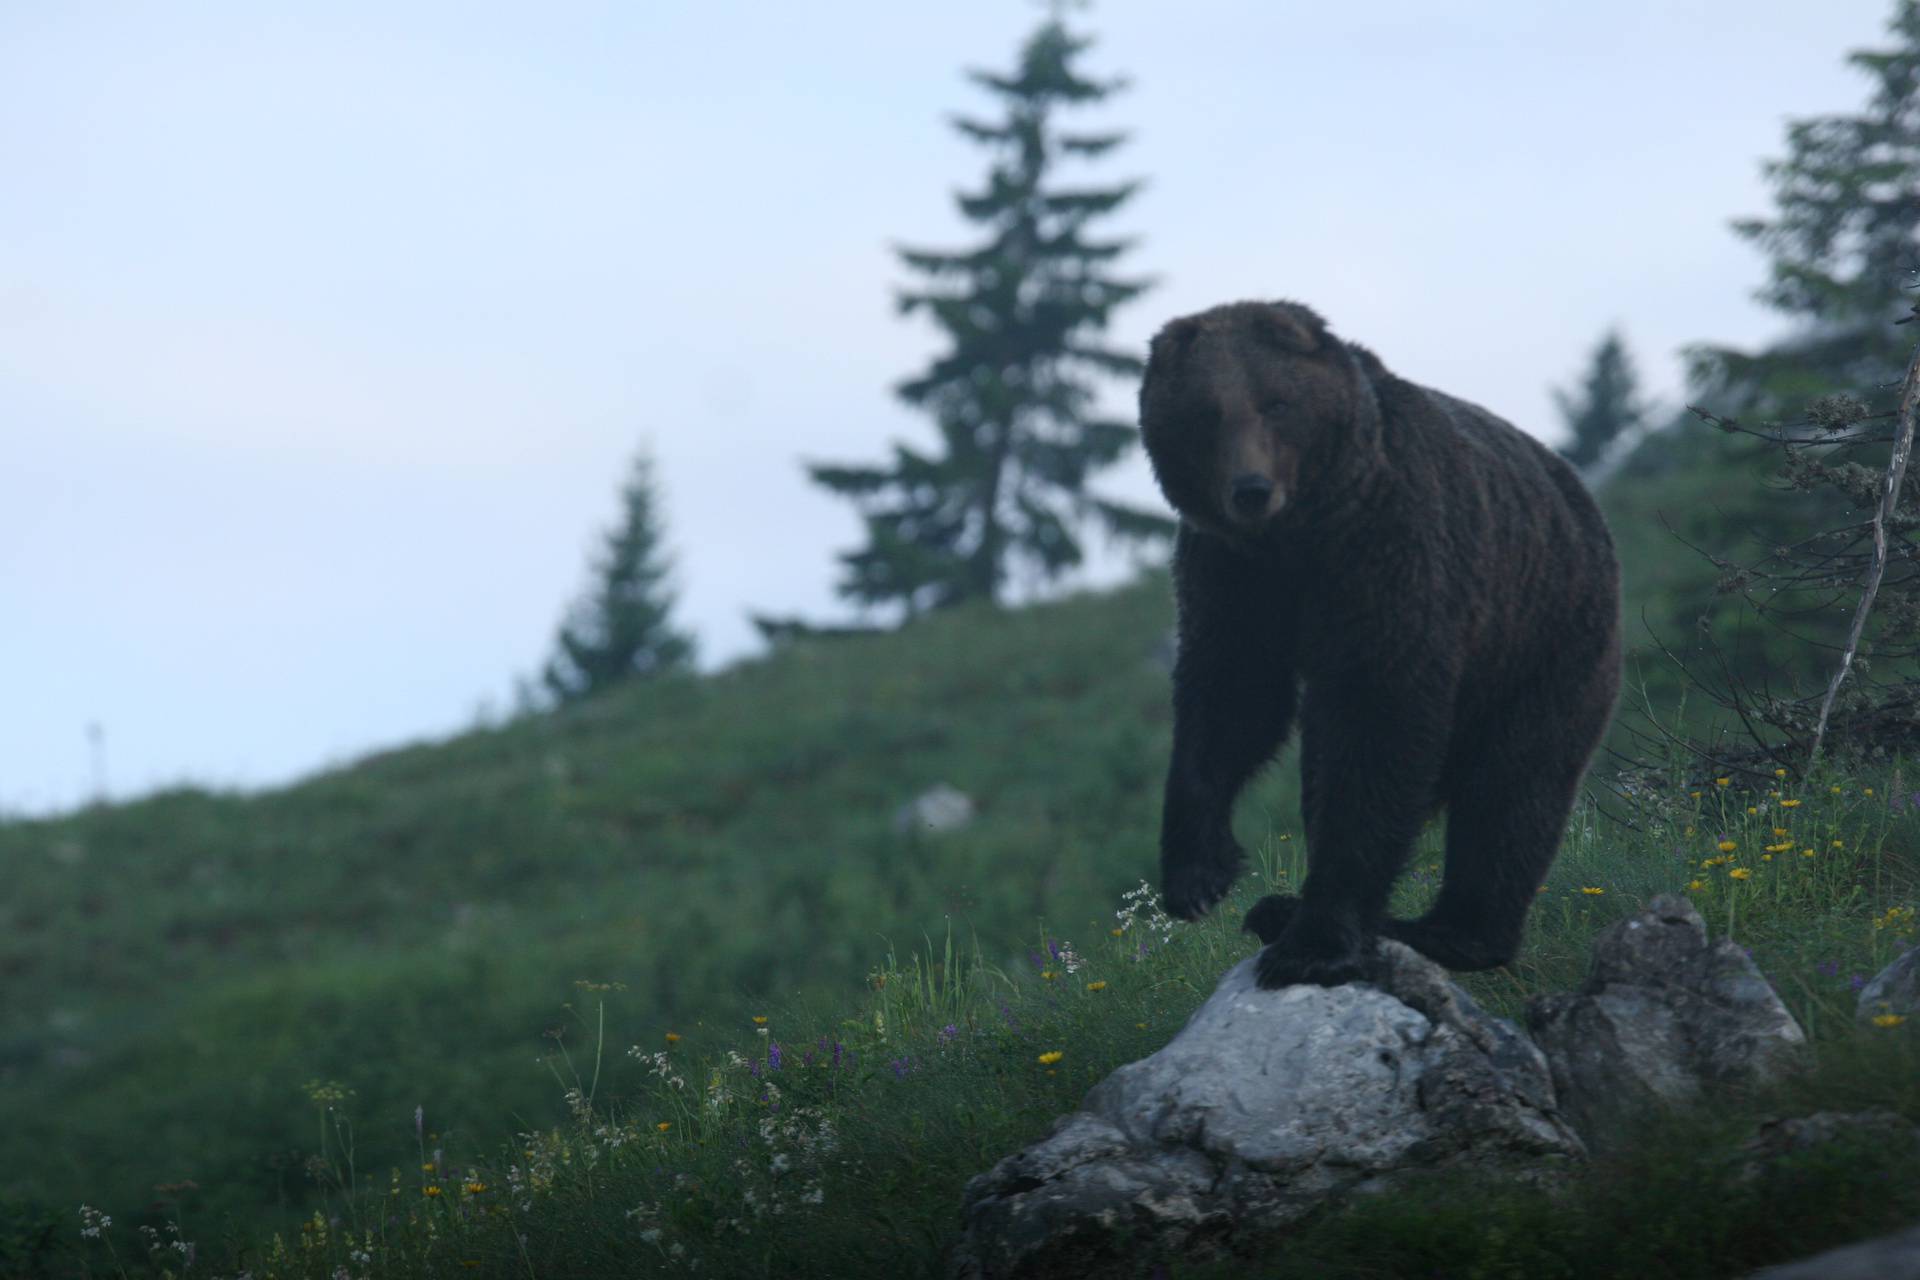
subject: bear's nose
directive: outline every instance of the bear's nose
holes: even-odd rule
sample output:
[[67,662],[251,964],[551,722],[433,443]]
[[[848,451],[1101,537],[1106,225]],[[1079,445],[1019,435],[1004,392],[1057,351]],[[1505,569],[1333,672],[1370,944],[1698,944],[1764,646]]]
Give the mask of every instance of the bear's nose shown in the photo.
[[1239,515],[1252,516],[1264,512],[1270,500],[1274,487],[1271,481],[1262,475],[1249,473],[1239,476],[1231,483],[1231,503]]

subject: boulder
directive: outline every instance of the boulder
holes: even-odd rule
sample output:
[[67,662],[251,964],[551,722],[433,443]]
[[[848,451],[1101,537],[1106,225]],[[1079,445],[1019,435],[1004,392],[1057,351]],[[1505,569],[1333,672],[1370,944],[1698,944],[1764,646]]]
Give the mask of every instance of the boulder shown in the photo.
[[1156,1054],[1118,1069],[1087,1094],[1080,1109],[1058,1121],[1049,1136],[969,1182],[951,1272],[970,1279],[1111,1274],[1117,1261],[1145,1247],[1203,1253],[1237,1234],[1281,1228],[1340,1195],[1385,1189],[1424,1171],[1465,1168],[1535,1179],[1550,1178],[1585,1149],[1557,1113],[1550,1071],[1541,1053],[1509,1022],[1486,1015],[1440,968],[1398,943],[1382,941],[1372,982],[1259,990],[1251,957],[1233,968],[1173,1040]]
[[1538,997],[1528,1006],[1527,1024],[1550,1063],[1559,1105],[1589,1144],[1603,1145],[1610,1129],[1627,1111],[1688,1102],[1709,1085],[1752,1086],[1781,1078],[1806,1060],[1806,1035],[1749,958],[1729,940],[1709,944],[1701,916],[1685,899],[1663,895],[1652,900],[1647,910],[1606,930],[1595,942],[1589,977],[1577,993]]
[[941,834],[962,829],[971,823],[975,812],[974,802],[968,795],[945,783],[938,783],[899,807],[893,817],[893,829],[898,833],[920,832]]
[[1749,1280],[1920,1280],[1920,1225],[1894,1234],[1834,1249],[1804,1260],[1766,1268],[1750,1274]]
[[1884,1014],[1912,1017],[1920,1014],[1920,946],[1909,950],[1890,964],[1862,988],[1858,1000],[1856,1017],[1863,1022]]

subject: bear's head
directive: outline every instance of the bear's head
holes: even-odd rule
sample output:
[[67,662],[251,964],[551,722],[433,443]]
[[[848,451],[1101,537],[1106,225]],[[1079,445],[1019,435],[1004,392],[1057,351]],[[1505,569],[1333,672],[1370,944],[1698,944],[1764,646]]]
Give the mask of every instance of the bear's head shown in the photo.
[[1272,525],[1326,506],[1373,468],[1380,446],[1380,414],[1374,386],[1360,355],[1329,331],[1319,316],[1301,304],[1242,302],[1175,319],[1153,339],[1140,395],[1141,432],[1157,479],[1169,502],[1190,524],[1241,541],[1256,539]]

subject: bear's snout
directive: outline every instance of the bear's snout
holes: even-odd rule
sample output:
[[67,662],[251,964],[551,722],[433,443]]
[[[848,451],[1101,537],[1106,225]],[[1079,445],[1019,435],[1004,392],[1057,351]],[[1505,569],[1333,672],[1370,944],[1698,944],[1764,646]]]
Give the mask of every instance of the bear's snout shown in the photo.
[[1264,515],[1272,498],[1274,487],[1273,482],[1265,476],[1257,473],[1245,473],[1236,477],[1231,484],[1231,507],[1238,517],[1250,519]]

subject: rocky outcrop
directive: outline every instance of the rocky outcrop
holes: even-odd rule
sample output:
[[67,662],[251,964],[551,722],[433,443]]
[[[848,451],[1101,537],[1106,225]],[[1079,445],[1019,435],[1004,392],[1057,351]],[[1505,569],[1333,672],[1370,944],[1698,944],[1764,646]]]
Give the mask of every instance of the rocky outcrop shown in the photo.
[[1687,900],[1661,895],[1645,911],[1604,931],[1595,942],[1589,978],[1576,993],[1538,997],[1528,1006],[1528,1027],[1550,1062],[1559,1105],[1589,1144],[1604,1145],[1612,1123],[1628,1112],[1689,1101],[1713,1084],[1753,1085],[1781,1078],[1805,1061],[1806,1035],[1744,951],[1727,940],[1709,944],[1703,920]]
[[1556,1110],[1550,1071],[1544,1057],[1512,1024],[1485,1014],[1438,967],[1397,943],[1381,942],[1374,982],[1258,990],[1251,957],[1231,970],[1175,1039],[1154,1055],[1116,1070],[1044,1139],[970,1182],[952,1274],[971,1278],[1110,1274],[1115,1261],[1143,1246],[1198,1251],[1228,1234],[1280,1228],[1340,1194],[1381,1189],[1424,1171],[1466,1167],[1526,1178],[1550,1177],[1584,1148]]
[[1920,946],[1909,950],[1890,964],[1863,987],[1859,996],[1856,1012],[1857,1018],[1864,1022],[1883,1015],[1910,1017],[1920,1014]]
[[1920,1280],[1920,1225],[1895,1234],[1831,1250],[1797,1262],[1765,1268],[1750,1274],[1749,1280]]

